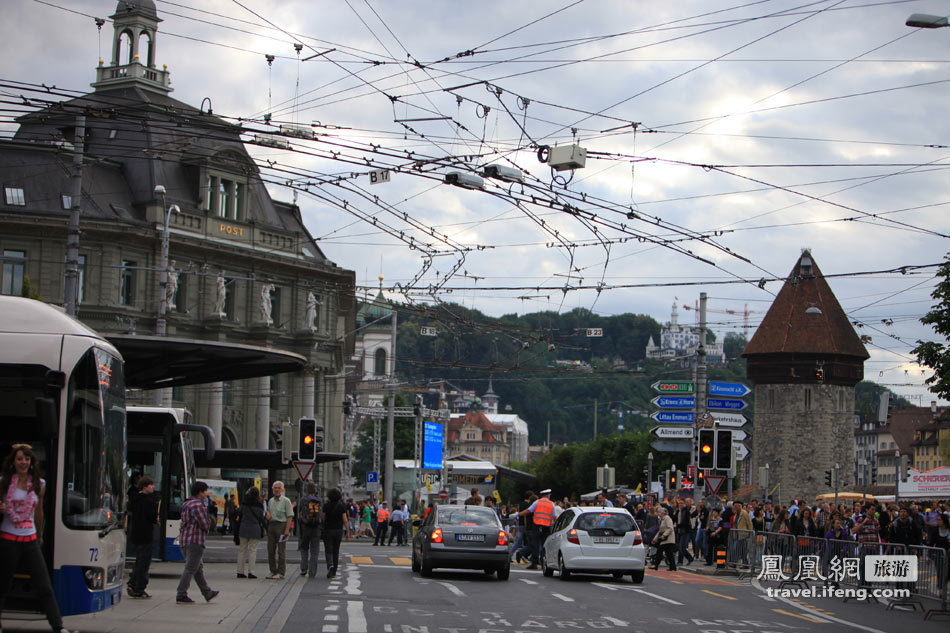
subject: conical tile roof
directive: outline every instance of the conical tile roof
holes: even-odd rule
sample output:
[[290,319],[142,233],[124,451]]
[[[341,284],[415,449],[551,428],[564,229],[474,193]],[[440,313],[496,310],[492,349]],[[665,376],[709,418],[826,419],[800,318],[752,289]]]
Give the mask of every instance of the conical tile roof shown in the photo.
[[849,356],[866,360],[869,355],[813,259],[810,252],[806,250],[802,254],[742,355],[746,357],[769,354],[799,354],[839,356]]

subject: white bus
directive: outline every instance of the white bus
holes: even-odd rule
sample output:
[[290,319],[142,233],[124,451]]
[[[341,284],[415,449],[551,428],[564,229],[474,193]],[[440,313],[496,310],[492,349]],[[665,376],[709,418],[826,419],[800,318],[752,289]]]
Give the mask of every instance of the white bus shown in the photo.
[[[0,295],[0,453],[7,454],[12,443],[30,443],[39,458],[47,485],[44,506],[43,547],[56,597],[63,616],[103,610],[120,602],[125,562],[125,536],[122,530],[126,490],[126,416],[123,360],[116,348],[95,332],[51,305],[29,299]],[[43,612],[27,589],[29,577],[18,573],[6,598],[6,612]]]

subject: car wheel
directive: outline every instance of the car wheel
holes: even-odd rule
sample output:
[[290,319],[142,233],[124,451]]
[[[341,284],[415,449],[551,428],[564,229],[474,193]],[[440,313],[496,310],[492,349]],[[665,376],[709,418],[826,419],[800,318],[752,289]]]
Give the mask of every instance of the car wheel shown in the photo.
[[624,574],[623,572],[619,571],[613,571],[612,574],[613,579],[617,580],[621,580],[623,578]]
[[641,569],[642,570],[635,571],[631,574],[631,578],[633,583],[638,584],[643,583],[645,571]]
[[508,580],[510,576],[510,564],[506,564],[506,565],[502,567],[497,570],[497,576],[499,580]]
[[543,576],[548,577],[552,577],[555,571],[547,564],[546,555],[542,550],[541,561],[541,567]]
[[562,580],[566,580],[570,578],[571,574],[570,570],[567,568],[562,555],[559,553],[558,557],[559,577]]
[[412,564],[411,568],[413,572],[418,572],[421,570],[421,566],[416,556],[415,550],[413,550],[412,557]]
[[420,572],[423,577],[428,577],[432,575],[432,571],[433,569],[431,565],[426,559],[424,555],[423,555],[421,563],[421,567]]

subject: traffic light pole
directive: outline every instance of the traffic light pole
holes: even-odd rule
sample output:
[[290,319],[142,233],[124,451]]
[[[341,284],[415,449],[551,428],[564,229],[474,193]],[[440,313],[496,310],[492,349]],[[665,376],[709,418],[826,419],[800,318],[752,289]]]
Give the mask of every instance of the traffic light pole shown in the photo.
[[[697,349],[697,355],[695,389],[695,400],[694,427],[692,453],[692,459],[691,463],[694,467],[694,473],[698,473],[699,463],[699,442],[698,437],[699,425],[706,415],[707,373],[705,344],[706,334],[706,317],[707,295],[704,291],[700,294],[699,327],[699,345]],[[704,495],[704,491],[697,484],[699,476],[694,474],[694,501],[698,502]]]

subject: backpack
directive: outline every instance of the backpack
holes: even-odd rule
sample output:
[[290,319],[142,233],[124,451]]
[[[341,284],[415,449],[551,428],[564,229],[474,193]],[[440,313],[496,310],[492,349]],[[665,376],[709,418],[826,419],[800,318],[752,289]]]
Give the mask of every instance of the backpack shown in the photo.
[[300,508],[299,513],[301,522],[308,527],[315,527],[319,525],[320,521],[321,502],[319,498],[311,496],[307,496],[302,499],[299,506]]

